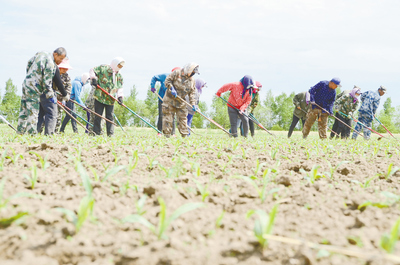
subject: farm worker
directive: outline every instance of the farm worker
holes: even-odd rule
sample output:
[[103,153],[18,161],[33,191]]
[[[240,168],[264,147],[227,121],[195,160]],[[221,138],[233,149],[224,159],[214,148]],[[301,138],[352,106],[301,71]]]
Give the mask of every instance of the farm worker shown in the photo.
[[[84,73],[80,76],[76,77],[72,83],[72,87],[70,99],[66,104],[66,105],[70,110],[75,111],[75,104],[71,101],[74,100],[84,106],[85,106],[80,97],[84,84],[85,85],[89,78],[89,73]],[[71,121],[72,128],[74,133],[78,133],[77,122],[68,115],[66,115],[63,120],[60,132],[63,133],[68,122],[69,122],[70,119]],[[68,110],[66,111],[70,112],[72,116],[76,118],[76,117],[77,116]]]
[[[312,126],[317,118],[318,120],[318,130],[320,139],[326,139],[327,137],[326,133],[327,127],[328,115],[333,115],[333,106],[336,95],[336,89],[340,84],[340,79],[336,77],[327,82],[327,80],[321,81],[314,86],[308,91],[306,101],[308,105],[310,102],[312,107],[308,110],[306,121],[302,131],[304,139],[307,138]],[[319,108],[321,107],[327,111],[325,111]],[[318,107],[314,104],[318,104],[320,107]]]
[[309,92],[301,92],[296,95],[295,95],[293,99],[293,103],[295,106],[293,113],[292,123],[291,124],[288,133],[288,138],[290,138],[293,132],[293,131],[297,124],[300,119],[304,128],[304,126],[306,119],[307,112],[309,108],[309,106],[306,102],[306,94]]
[[[253,89],[257,87],[253,79],[250,75],[246,75],[238,82],[228,83],[224,85],[217,91],[216,96],[220,97],[222,93],[229,91],[231,92],[228,101],[228,113],[231,126],[231,132],[233,137],[238,137],[237,131],[239,118],[243,124],[243,136],[247,138],[249,127],[248,122],[248,118],[243,115],[246,109],[252,101],[252,95]],[[238,110],[234,109],[237,108]]]
[[[360,98],[362,103],[358,111],[358,121],[362,123],[367,127],[371,127],[373,118],[379,106],[381,97],[386,93],[386,89],[384,86],[380,86],[377,91],[368,91],[362,94]],[[364,138],[366,140],[370,139],[371,131],[365,128],[364,128],[363,132]],[[360,131],[362,127],[358,122],[355,127],[355,131]],[[354,132],[351,139],[356,139],[358,135]]]
[[[68,57],[64,59],[58,66],[58,68],[54,78],[53,79],[53,90],[61,92],[63,88],[67,94],[64,98],[62,95],[56,94],[57,100],[65,104],[65,101],[68,101],[71,93],[71,80],[68,74],[68,70],[73,68],[70,65]],[[40,108],[37,128],[39,133],[43,132],[44,124],[49,122],[48,116],[49,115],[45,115],[45,111],[42,106]],[[62,115],[63,111],[59,105],[57,105],[57,109],[56,124],[53,132],[47,132],[47,134],[45,130],[45,135],[56,133],[60,130]],[[46,116],[46,120],[44,122],[45,116]],[[61,85],[59,82],[61,79]]]
[[[254,109],[258,106],[259,100],[259,93],[258,93],[262,87],[262,84],[258,81],[256,81],[256,88],[253,88],[252,95],[252,100],[248,108],[250,114],[254,115]],[[255,133],[255,128],[254,123],[250,118],[249,121],[249,127],[251,134],[252,137],[254,137]],[[241,134],[243,137],[244,132],[243,128],[243,124],[240,119],[239,121],[240,125]]]
[[[56,99],[54,91],[52,87],[52,80],[56,71],[56,65],[60,64],[62,60],[66,57],[67,51],[61,47],[56,49],[53,53],[41,52],[36,53],[28,62],[26,70],[26,76],[22,85],[22,92],[20,112],[19,114],[17,132],[22,135],[26,132],[33,135],[37,133],[38,114],[39,114],[40,105],[46,106],[46,110],[54,112],[56,111]],[[47,128],[49,133],[54,128]]]
[[178,129],[182,137],[187,137],[189,132],[187,126],[187,115],[188,113],[186,104],[175,97],[179,96],[183,101],[188,95],[190,104],[194,110],[196,109],[195,102],[195,81],[193,77],[195,73],[199,74],[199,65],[195,63],[188,63],[181,69],[174,70],[170,75],[168,75],[165,81],[165,86],[167,87],[167,91],[164,97],[162,106],[163,118],[163,134],[168,138],[170,137],[172,130],[173,117],[176,113],[178,122]]
[[[162,111],[162,105],[164,96],[167,89],[164,83],[166,78],[169,74],[170,73],[166,73],[162,74],[156,75],[152,77],[150,86],[153,93],[157,92],[155,86],[158,81],[160,84],[160,88],[158,92],[158,95],[162,98],[160,99],[159,97],[158,104],[158,115],[157,130],[162,131],[163,116]],[[175,116],[173,117],[172,128],[172,135],[175,135]],[[171,72],[173,72],[178,69],[182,69],[179,67],[174,67]],[[161,136],[160,132],[156,135]]]
[[[361,93],[361,89],[355,85],[350,93],[344,93],[340,95],[337,99],[334,104],[334,108],[337,112],[336,115],[337,119],[341,120],[344,123],[338,122],[338,123],[336,128],[332,127],[332,131],[334,131],[337,135],[341,135],[341,139],[347,139],[350,135],[351,119],[348,117],[353,117],[353,116],[359,105],[358,97]],[[343,123],[347,124],[349,127],[345,126]],[[331,138],[333,138],[333,133],[331,133]]]
[[[115,95],[118,100],[119,105],[123,103],[123,79],[120,71],[123,67],[125,63],[124,59],[120,57],[117,57],[112,60],[110,65],[105,64],[92,68],[89,72],[92,86],[97,87],[97,84],[112,95]],[[113,121],[114,100],[99,89],[95,89],[93,94],[94,102],[94,110],[97,114],[102,115],[105,109],[105,115],[107,119]],[[93,126],[94,124],[93,132],[97,135],[101,135],[101,118],[95,115]],[[113,124],[106,122],[107,136],[112,136],[114,132]]]
[[[195,104],[197,108],[198,106],[200,97],[202,93],[202,90],[205,86],[206,88],[206,83],[202,78],[201,80],[200,78],[195,80],[195,88],[196,86],[195,95]],[[195,111],[191,108],[187,107],[188,109],[187,121],[187,125],[191,128],[193,116],[195,113]],[[189,97],[187,96],[185,97],[186,101],[189,101]],[[190,136],[190,131],[189,134]]]
[[[342,123],[340,122],[339,122],[337,116],[338,118],[339,113],[337,111],[335,117],[334,122],[334,123],[331,130],[330,139],[331,139],[335,136],[335,132],[338,130],[339,123]],[[335,101],[345,94],[347,94],[351,92],[351,90],[345,90],[343,91],[338,94],[338,91],[337,93]]]

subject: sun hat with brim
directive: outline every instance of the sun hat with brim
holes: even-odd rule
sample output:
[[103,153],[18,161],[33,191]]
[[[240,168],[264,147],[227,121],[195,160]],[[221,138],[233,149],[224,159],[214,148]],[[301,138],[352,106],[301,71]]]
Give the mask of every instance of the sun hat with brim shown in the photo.
[[379,88],[379,90],[386,92],[387,89],[385,89],[387,88],[381,85]]
[[70,69],[74,69],[70,66],[69,59],[66,58],[62,60],[62,61],[58,66],[59,68]]
[[336,77],[332,78],[330,82],[336,83],[335,84],[339,87],[341,87],[340,82],[341,84],[341,82],[340,78]]

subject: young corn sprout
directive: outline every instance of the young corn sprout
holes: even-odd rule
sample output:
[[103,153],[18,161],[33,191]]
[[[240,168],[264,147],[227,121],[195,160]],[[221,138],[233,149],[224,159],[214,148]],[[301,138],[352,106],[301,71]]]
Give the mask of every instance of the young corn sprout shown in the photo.
[[160,209],[158,226],[156,226],[151,223],[144,217],[138,214],[129,215],[122,220],[122,222],[139,223],[143,225],[149,229],[160,239],[167,239],[166,231],[173,221],[180,217],[182,215],[186,213],[196,209],[204,206],[204,203],[189,203],[184,205],[180,207],[176,210],[169,216],[167,216],[167,211],[165,203],[163,199],[160,196],[158,199],[160,205]]
[[360,185],[360,187],[365,189],[366,188],[370,187],[372,181],[380,177],[382,175],[378,173],[377,175],[376,173],[376,175],[369,178],[364,181],[364,183],[359,182],[361,181],[355,180],[351,180],[351,181]]
[[390,163],[387,170],[386,174],[384,175],[386,180],[388,179],[396,173],[400,168],[397,167],[393,167],[393,163]]
[[208,184],[204,186],[200,184],[200,182],[194,179],[193,180],[196,184],[197,188],[200,193],[202,197],[202,202],[206,201],[205,200],[209,195],[209,193],[207,189],[208,189]]
[[28,153],[33,154],[39,159],[39,160],[41,167],[41,168],[43,171],[47,169],[50,165],[47,161],[48,154],[44,159],[40,154],[36,153],[38,152],[31,151]]
[[342,165],[348,163],[350,163],[350,161],[342,161],[339,163],[334,167],[332,165],[326,158],[325,160],[327,163],[329,167],[330,171],[328,172],[324,172],[325,174],[325,176],[327,176],[331,179],[333,179],[333,176],[337,169]]
[[30,188],[33,190],[37,182],[38,177],[36,164],[33,160],[32,162],[31,171],[31,176],[29,176],[26,174],[24,174],[25,179],[27,179],[30,185]]
[[394,224],[391,230],[390,234],[386,234],[382,235],[380,242],[380,247],[388,253],[393,253],[395,249],[396,244],[399,239],[400,219],[399,217],[396,222]]
[[307,175],[306,176],[305,179],[306,179],[312,184],[314,184],[317,179],[324,177],[324,175],[318,174],[318,169],[322,166],[316,165],[314,165],[311,170],[310,172],[306,172],[304,169],[300,169],[300,172]]
[[251,210],[247,213],[246,218],[250,218],[252,215],[257,214],[259,218],[255,220],[254,229],[254,234],[258,241],[261,247],[264,249],[268,246],[268,240],[263,236],[271,234],[278,209],[279,204],[275,204],[269,214],[262,210]]

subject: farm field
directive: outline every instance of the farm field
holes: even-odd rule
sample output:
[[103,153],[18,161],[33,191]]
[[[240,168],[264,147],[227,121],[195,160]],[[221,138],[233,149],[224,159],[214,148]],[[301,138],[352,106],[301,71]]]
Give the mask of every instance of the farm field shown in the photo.
[[305,141],[297,130],[289,140],[285,132],[274,132],[276,138],[256,130],[256,137],[233,139],[216,130],[195,130],[198,134],[185,139],[157,137],[150,129],[127,128],[127,135],[117,128],[114,137],[95,137],[69,132],[51,137],[39,136],[18,136],[6,126],[0,126],[0,264],[4,265],[25,264],[122,265],[135,264],[374,264],[400,264],[400,245],[396,246],[400,221],[400,170],[400,143],[393,139],[351,140],[319,140],[315,132]]

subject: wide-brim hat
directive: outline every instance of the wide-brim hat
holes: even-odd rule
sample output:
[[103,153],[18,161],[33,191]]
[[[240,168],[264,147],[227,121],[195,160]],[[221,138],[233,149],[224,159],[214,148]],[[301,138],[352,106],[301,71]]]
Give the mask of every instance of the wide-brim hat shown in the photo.
[[73,69],[70,64],[69,61],[69,59],[68,58],[64,58],[60,64],[57,66],[60,68],[69,69]]

